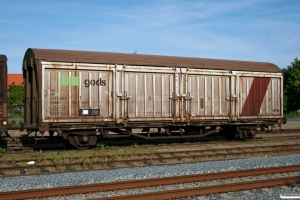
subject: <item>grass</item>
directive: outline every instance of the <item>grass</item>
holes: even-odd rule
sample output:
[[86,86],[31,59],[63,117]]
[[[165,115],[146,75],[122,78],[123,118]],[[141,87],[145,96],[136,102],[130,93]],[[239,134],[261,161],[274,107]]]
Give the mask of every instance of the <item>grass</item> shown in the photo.
[[300,115],[298,114],[295,113],[297,112],[290,112],[286,114],[284,114],[284,117],[289,118],[300,118]]
[[22,117],[8,117],[8,123],[12,123],[13,121],[16,122],[21,122],[19,121],[24,122],[24,118]]

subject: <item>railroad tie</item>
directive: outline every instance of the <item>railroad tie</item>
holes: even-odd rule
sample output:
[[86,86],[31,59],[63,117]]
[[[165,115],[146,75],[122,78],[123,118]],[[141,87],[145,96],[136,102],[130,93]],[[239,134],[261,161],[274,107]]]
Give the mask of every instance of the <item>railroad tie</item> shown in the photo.
[[188,188],[191,188],[196,187],[191,183],[185,183],[184,185]]
[[143,193],[151,193],[149,192],[151,191],[146,188],[139,188],[139,190]]
[[93,193],[89,195],[93,196],[95,199],[100,198],[104,198],[106,196],[101,196],[101,195],[97,193]]
[[269,193],[273,193],[273,191],[267,188],[262,188],[261,190],[265,192],[271,194]]
[[286,186],[281,186],[282,189],[286,191],[291,191],[291,188],[290,188]]
[[117,190],[113,192],[115,192],[115,193],[120,195],[121,196],[129,195],[122,190]]
[[231,180],[221,179],[221,181],[225,184],[229,184],[234,182]]
[[165,189],[163,190],[174,190],[174,188],[173,187],[168,185],[161,186]]
[[245,177],[241,177],[240,180],[244,182],[251,181],[253,181],[249,178]]

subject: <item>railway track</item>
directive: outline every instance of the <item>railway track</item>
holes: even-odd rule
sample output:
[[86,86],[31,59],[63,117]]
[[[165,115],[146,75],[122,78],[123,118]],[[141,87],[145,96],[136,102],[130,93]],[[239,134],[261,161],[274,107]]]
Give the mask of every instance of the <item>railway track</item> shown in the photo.
[[[31,135],[30,137],[17,137],[0,139],[0,148],[4,148],[10,151],[28,151],[28,152],[41,149],[46,150],[53,150],[51,149],[57,150],[70,149],[70,146],[66,145],[62,142],[62,138],[58,137],[46,137],[34,139]],[[223,136],[216,134],[203,138],[183,139],[175,139],[152,141],[148,141],[143,139],[135,138],[128,138],[122,141],[110,139],[102,139],[97,140],[103,143],[109,145],[125,145],[137,143],[138,144],[168,143],[176,142],[180,141],[193,142],[204,142],[217,140],[222,141],[226,141]],[[283,137],[293,139],[299,136],[285,136],[283,135],[295,133],[300,133],[300,129],[285,129],[283,130],[277,129],[270,132],[266,131],[258,131],[257,137],[261,137],[263,134],[263,137],[271,137],[274,135],[282,135],[279,137]]]
[[299,133],[300,131],[300,129],[273,129],[275,130],[267,131],[268,130],[264,131],[258,131],[257,135],[258,134],[282,134],[295,133]]
[[[0,193],[0,199],[29,199],[59,196],[67,196],[86,193],[89,199],[142,199],[146,200],[151,199],[171,199],[189,197],[206,195],[219,193],[223,193],[241,190],[247,190],[256,188],[260,188],[299,183],[300,179],[299,173],[300,171],[300,165],[293,165],[291,166],[286,166],[266,168],[235,171],[230,171],[217,173],[199,174],[183,176],[159,178],[117,182],[95,184],[43,189]],[[214,180],[223,180],[223,183],[211,185],[204,184],[202,187],[196,186],[203,182],[205,183]],[[139,190],[138,194],[132,194],[126,195],[123,191],[129,189]],[[159,187],[163,189],[161,191],[151,192],[151,187]],[[174,189],[174,185],[181,184],[185,185],[183,189]],[[110,198],[103,194],[105,191],[110,191]],[[254,177],[258,180],[248,181],[247,177]],[[289,173],[291,172],[297,172],[290,175],[282,175],[279,173]],[[269,176],[272,176],[271,180]],[[262,178],[257,178],[263,176]]]
[[[99,153],[101,155],[93,155],[87,156],[84,154],[77,156],[62,157],[62,154],[54,155],[50,158],[42,157],[42,156],[36,159],[28,158],[30,159],[22,159],[17,161],[7,160],[6,162],[6,166],[2,164],[0,168],[0,174],[4,175],[19,175],[26,174],[47,173],[51,172],[93,169],[97,169],[116,168],[137,166],[154,165],[182,163],[211,161],[215,160],[234,159],[248,157],[266,156],[289,154],[300,152],[300,145],[294,145],[286,144],[284,145],[252,146],[233,148],[218,148],[202,150],[203,149],[193,150],[174,151],[164,152],[150,152],[147,154],[136,153],[128,154],[114,154],[107,155],[105,152]],[[35,163],[32,165],[25,164],[29,161],[33,162]]]
[[[5,148],[10,155],[11,156],[27,153],[31,155],[31,157],[34,157],[38,151],[42,149],[43,151],[47,152],[55,150],[62,151],[76,151],[80,152],[85,151],[90,151],[93,149],[87,150],[81,150],[69,148],[63,144],[61,143],[50,143],[52,144],[43,145],[45,146],[38,145],[34,147],[27,147],[21,148],[20,145],[14,147],[12,146]],[[179,148],[179,149],[184,147],[187,148],[198,148],[208,144],[212,145],[216,144],[217,145],[219,144],[231,146],[233,142],[239,142],[234,144],[236,146],[240,145],[238,143],[242,144],[242,141],[238,140],[239,139],[228,141],[215,139],[217,140],[205,141],[182,142],[168,143],[163,143],[149,144],[154,147],[164,148],[168,149],[169,148]],[[249,141],[246,142],[253,145],[253,142],[258,142],[263,140],[264,139],[272,139],[273,142],[286,140],[295,141],[300,139],[299,135],[289,135],[285,134],[284,136],[267,134],[262,136],[257,136],[255,140]],[[149,143],[133,143],[136,141],[129,141],[129,143],[124,146],[134,145],[149,145],[147,144]],[[100,145],[105,145],[108,147],[107,143],[104,140],[102,144]],[[117,144],[117,146],[121,147],[125,144],[119,145]],[[95,150],[96,150],[100,147],[96,146]],[[0,145],[0,148],[4,148],[4,147]],[[116,144],[112,143],[110,144],[115,145],[116,145]]]

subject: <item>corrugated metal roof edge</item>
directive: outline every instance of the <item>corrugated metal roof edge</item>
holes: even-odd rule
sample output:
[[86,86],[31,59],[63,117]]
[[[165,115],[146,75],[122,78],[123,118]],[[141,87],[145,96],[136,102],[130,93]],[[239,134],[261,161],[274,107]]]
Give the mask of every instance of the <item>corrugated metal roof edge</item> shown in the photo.
[[281,69],[273,63],[263,62],[244,61],[232,60],[211,59],[207,58],[180,57],[156,55],[136,54],[117,53],[109,52],[80,51],[74,50],[45,49],[30,48],[26,52],[25,57],[28,51],[32,52],[37,60],[43,60],[61,62],[70,62],[93,63],[123,64],[141,65],[145,65],[183,67],[190,67],[216,69],[226,69],[248,71],[258,71],[277,72],[281,72]]

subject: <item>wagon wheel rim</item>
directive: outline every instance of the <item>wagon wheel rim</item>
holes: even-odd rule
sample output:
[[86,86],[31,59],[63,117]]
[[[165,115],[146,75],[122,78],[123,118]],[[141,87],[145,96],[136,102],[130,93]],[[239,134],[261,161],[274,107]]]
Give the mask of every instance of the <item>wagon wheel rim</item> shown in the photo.
[[[71,135],[73,136],[69,136],[68,139],[71,145],[76,148],[79,149],[83,149],[81,150],[88,149],[90,147],[89,142],[81,142],[81,138],[80,137],[82,136]],[[88,138],[90,137],[88,136],[87,136]]]
[[244,138],[242,139],[247,140],[252,140],[255,136],[257,132],[257,130],[255,129],[245,129],[244,128],[243,133]]

